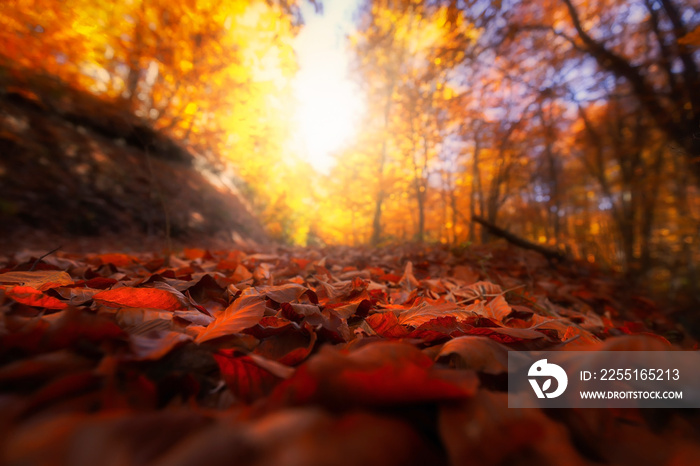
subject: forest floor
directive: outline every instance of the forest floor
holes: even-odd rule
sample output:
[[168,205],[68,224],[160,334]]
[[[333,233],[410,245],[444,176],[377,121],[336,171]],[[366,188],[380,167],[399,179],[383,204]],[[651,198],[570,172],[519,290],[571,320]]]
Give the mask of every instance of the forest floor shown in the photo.
[[698,350],[698,344],[655,303],[586,264],[551,264],[536,253],[498,244],[455,251],[409,246],[371,250],[356,248],[241,250],[187,249],[171,257],[155,253],[78,254],[58,251],[41,259],[17,252],[0,259],[0,463],[10,465],[220,465],[228,464],[278,465],[601,464],[700,464],[700,414],[697,409],[516,409],[507,407],[508,350],[596,351],[607,350]]

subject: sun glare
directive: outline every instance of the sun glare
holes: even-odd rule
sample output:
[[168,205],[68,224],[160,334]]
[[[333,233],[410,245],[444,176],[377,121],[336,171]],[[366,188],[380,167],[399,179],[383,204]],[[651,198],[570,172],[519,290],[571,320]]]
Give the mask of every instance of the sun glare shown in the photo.
[[327,173],[335,162],[331,154],[339,149],[353,137],[357,120],[363,109],[363,97],[356,87],[347,77],[348,57],[344,44],[344,35],[351,26],[348,9],[353,6],[345,2],[332,2],[322,17],[309,12],[305,12],[306,25],[295,41],[300,70],[294,82],[294,87],[298,105],[296,115],[296,122],[299,133],[297,139],[308,161],[319,171]]

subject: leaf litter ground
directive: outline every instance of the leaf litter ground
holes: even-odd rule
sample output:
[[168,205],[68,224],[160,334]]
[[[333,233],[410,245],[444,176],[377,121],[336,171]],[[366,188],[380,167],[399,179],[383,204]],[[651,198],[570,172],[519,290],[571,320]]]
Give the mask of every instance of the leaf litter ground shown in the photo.
[[552,266],[536,254],[506,247],[472,248],[458,253],[405,246],[378,250],[351,248],[278,250],[273,253],[187,249],[175,256],[112,254],[77,255],[59,252],[39,261],[25,253],[5,258],[0,277],[0,464],[15,465],[197,465],[249,464],[253,465],[558,464],[700,464],[700,417],[696,410],[572,410],[508,409],[507,404],[507,350],[645,350],[699,347],[653,303],[583,264]]

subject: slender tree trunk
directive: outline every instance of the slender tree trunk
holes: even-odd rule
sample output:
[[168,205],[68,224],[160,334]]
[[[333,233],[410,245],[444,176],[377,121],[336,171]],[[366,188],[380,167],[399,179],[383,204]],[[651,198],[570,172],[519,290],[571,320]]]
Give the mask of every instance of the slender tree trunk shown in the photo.
[[450,190],[451,219],[452,231],[452,244],[456,246],[459,242],[457,231],[458,212],[457,207],[457,197],[455,191],[455,187]]
[[[472,164],[472,175],[473,179],[472,184],[472,200],[470,208],[472,218],[477,215],[481,216],[485,215],[484,196],[481,180],[479,162],[480,150],[481,150],[479,137],[475,137],[475,145]],[[476,240],[476,234],[474,228],[474,222],[470,222],[470,233],[472,240]],[[481,229],[481,241],[485,243],[484,235],[488,234],[487,230]],[[479,213],[477,214],[476,209],[477,204],[475,198],[478,198]]]
[[663,156],[664,148],[658,147],[654,154],[654,160],[651,167],[652,182],[648,185],[648,190],[641,190],[642,198],[641,226],[640,237],[640,272],[645,275],[651,267],[651,236],[655,219],[659,196],[659,190],[661,182],[661,173],[663,162]]
[[133,110],[135,100],[137,97],[141,71],[141,57],[143,53],[143,32],[145,24],[145,20],[146,0],[142,0],[140,5],[141,13],[140,17],[136,19],[136,23],[134,27],[134,31],[133,44],[129,54],[129,70],[126,82],[128,94],[127,99]]
[[384,197],[385,197],[384,182],[384,169],[386,162],[387,154],[389,118],[390,114],[392,98],[396,80],[392,78],[388,87],[387,92],[383,118],[384,132],[382,140],[382,145],[379,165],[377,174],[378,188],[377,196],[375,202],[375,207],[372,226],[372,231],[371,244],[376,246],[381,242],[382,234],[382,227],[381,220]]

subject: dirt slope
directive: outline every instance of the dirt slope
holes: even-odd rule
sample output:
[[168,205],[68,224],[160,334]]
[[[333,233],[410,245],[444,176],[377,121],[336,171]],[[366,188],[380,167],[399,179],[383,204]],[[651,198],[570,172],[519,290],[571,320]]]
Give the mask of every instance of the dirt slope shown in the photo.
[[87,96],[74,93],[62,102],[40,98],[29,92],[11,88],[0,94],[0,231],[4,240],[0,248],[6,252],[20,248],[47,248],[61,245],[74,249],[112,249],[116,246],[131,249],[163,247],[168,226],[174,244],[233,244],[232,236],[244,243],[251,240],[265,241],[265,234],[261,225],[232,186],[222,182],[222,177],[203,174],[199,160],[170,140],[154,132],[139,122],[120,113],[115,107]]

